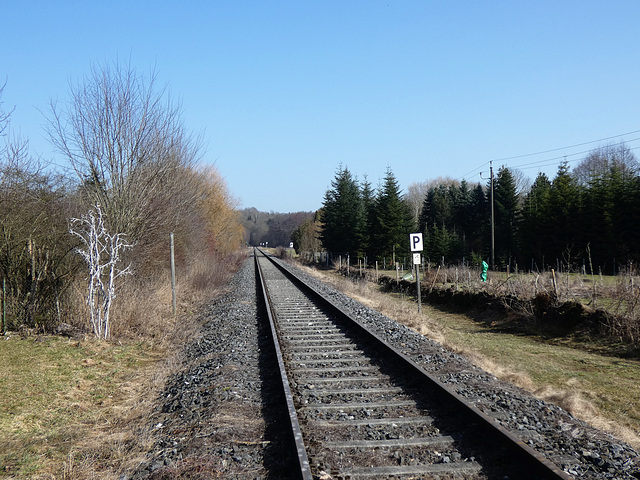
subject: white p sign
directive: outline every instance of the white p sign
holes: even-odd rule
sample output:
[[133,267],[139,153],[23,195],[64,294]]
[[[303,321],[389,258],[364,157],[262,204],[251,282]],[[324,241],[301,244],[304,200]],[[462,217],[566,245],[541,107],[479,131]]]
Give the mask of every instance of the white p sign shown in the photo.
[[411,234],[410,235],[410,243],[411,251],[414,252],[418,252],[423,251],[423,238],[422,233],[413,233]]

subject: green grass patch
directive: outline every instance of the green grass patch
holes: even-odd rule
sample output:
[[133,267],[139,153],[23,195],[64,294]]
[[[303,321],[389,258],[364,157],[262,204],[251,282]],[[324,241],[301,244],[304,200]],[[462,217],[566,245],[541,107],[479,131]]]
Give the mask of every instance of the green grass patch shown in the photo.
[[640,388],[637,383],[640,376],[640,361],[598,353],[605,348],[596,342],[592,345],[574,343],[568,338],[549,339],[534,335],[513,334],[458,313],[450,313],[425,305],[422,313],[440,326],[449,346],[467,355],[482,367],[499,377],[512,382],[530,391],[540,398],[558,404],[576,416],[599,428],[607,430],[638,448],[640,444]]
[[0,478],[5,475],[11,478],[31,478],[35,473],[42,474],[63,475],[72,449],[92,431],[98,423],[109,417],[110,409],[123,400],[127,386],[139,368],[153,361],[154,356],[145,344],[118,345],[88,340],[82,341],[50,336],[22,338],[18,336],[0,337]]

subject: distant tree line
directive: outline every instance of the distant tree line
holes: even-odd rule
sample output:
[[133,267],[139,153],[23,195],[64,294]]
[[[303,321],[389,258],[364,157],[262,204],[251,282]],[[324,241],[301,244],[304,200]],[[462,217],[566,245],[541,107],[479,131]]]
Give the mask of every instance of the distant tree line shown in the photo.
[[289,247],[290,242],[293,241],[292,234],[302,224],[314,218],[314,212],[299,212],[285,213],[263,212],[253,207],[242,209],[240,213],[242,224],[245,230],[245,240],[248,245],[255,246],[265,245],[273,247]]
[[[494,208],[495,263],[498,268],[515,268],[541,270],[553,268],[591,271],[613,273],[640,260],[640,229],[637,222],[640,208],[640,183],[638,161],[625,144],[596,148],[571,172],[566,162],[560,165],[553,181],[541,172],[529,188],[518,190],[515,172],[505,167],[500,167],[494,180],[493,202]],[[421,208],[419,228],[426,236],[426,254],[433,261],[443,258],[451,263],[467,260],[477,263],[482,258],[489,260],[491,248],[491,200],[490,183],[470,188],[465,182],[450,181],[429,188]]]
[[323,249],[335,253],[348,253],[353,259],[365,258],[370,262],[409,254],[408,234],[416,231],[424,234],[424,256],[428,262],[451,264],[462,262],[477,264],[491,257],[491,203],[493,198],[495,267],[541,270],[554,268],[614,273],[621,268],[633,267],[640,259],[640,167],[632,151],[623,143],[596,148],[571,171],[566,162],[560,164],[553,181],[541,172],[530,185],[524,185],[522,174],[503,166],[499,168],[493,179],[493,196],[489,180],[485,184],[445,179],[410,185],[408,194],[403,195],[390,168],[381,185],[375,190],[368,181],[359,182],[345,166],[339,168],[314,221],[301,226],[295,234],[303,250]]
[[[633,267],[640,259],[640,169],[634,154],[625,144],[620,144],[596,148],[580,164],[570,171],[566,163],[560,164],[555,178],[551,181],[543,174],[538,175],[528,193],[524,195],[513,215],[513,221],[516,227],[514,238],[519,249],[518,259],[521,264],[533,263],[534,268],[550,268],[563,264],[573,268],[583,266],[588,273],[592,264],[597,275],[599,268],[605,273],[615,273],[622,268]],[[503,251],[501,260],[504,264],[508,260]]]

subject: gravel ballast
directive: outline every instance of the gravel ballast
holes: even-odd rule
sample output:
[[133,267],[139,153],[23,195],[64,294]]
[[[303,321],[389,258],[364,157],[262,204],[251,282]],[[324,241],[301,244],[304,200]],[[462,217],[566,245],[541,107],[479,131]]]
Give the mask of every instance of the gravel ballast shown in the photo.
[[[256,281],[252,258],[249,258],[232,280],[228,293],[212,302],[202,313],[202,336],[186,347],[182,370],[170,379],[150,420],[156,444],[146,463],[128,478],[191,478],[290,479],[293,462],[290,440],[282,428],[289,420],[279,406],[282,395],[266,329],[256,299]],[[558,407],[535,398],[526,392],[479,369],[462,357],[408,328],[353,300],[288,264],[290,269],[343,308],[355,314],[359,321],[493,418],[577,479],[640,479],[640,456],[628,445],[578,420]]]

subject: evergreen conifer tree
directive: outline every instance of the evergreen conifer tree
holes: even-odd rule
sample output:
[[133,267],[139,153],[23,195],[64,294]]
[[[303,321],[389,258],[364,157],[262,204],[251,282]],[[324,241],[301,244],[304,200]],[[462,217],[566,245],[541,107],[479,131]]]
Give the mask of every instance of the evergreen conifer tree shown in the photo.
[[323,247],[329,252],[338,253],[348,253],[356,259],[361,247],[361,242],[364,216],[358,183],[346,167],[340,167],[329,189],[325,194],[322,211],[322,218],[321,239]]
[[495,232],[496,261],[507,264],[517,253],[517,235],[520,211],[515,180],[510,170],[505,167],[500,167],[494,186]]
[[571,264],[573,254],[578,246],[577,241],[580,222],[579,218],[580,208],[580,193],[576,182],[569,172],[567,163],[563,162],[559,167],[550,189],[549,194],[548,226],[550,234],[549,240],[550,254],[553,258],[548,258],[547,263],[554,265],[561,261]]
[[392,171],[388,167],[385,177],[384,182],[377,197],[376,206],[376,243],[380,254],[389,258],[395,253],[396,259],[409,254],[409,236],[414,228],[412,211],[410,207],[401,196],[399,185]]
[[375,229],[376,203],[375,192],[365,175],[365,178],[361,186],[361,196],[363,212],[362,235],[362,250],[368,262],[375,261]]
[[545,256],[550,259],[550,253],[548,250],[549,240],[548,236],[549,224],[548,218],[549,212],[549,196],[551,188],[551,183],[545,173],[539,173],[524,201],[524,207],[522,211],[522,223],[520,233],[520,244],[523,252],[522,257],[528,266],[531,261],[531,269],[536,270],[543,269]]
[[479,182],[472,191],[467,238],[470,252],[474,253],[479,256],[488,258],[490,241],[490,214],[489,205],[485,190]]

